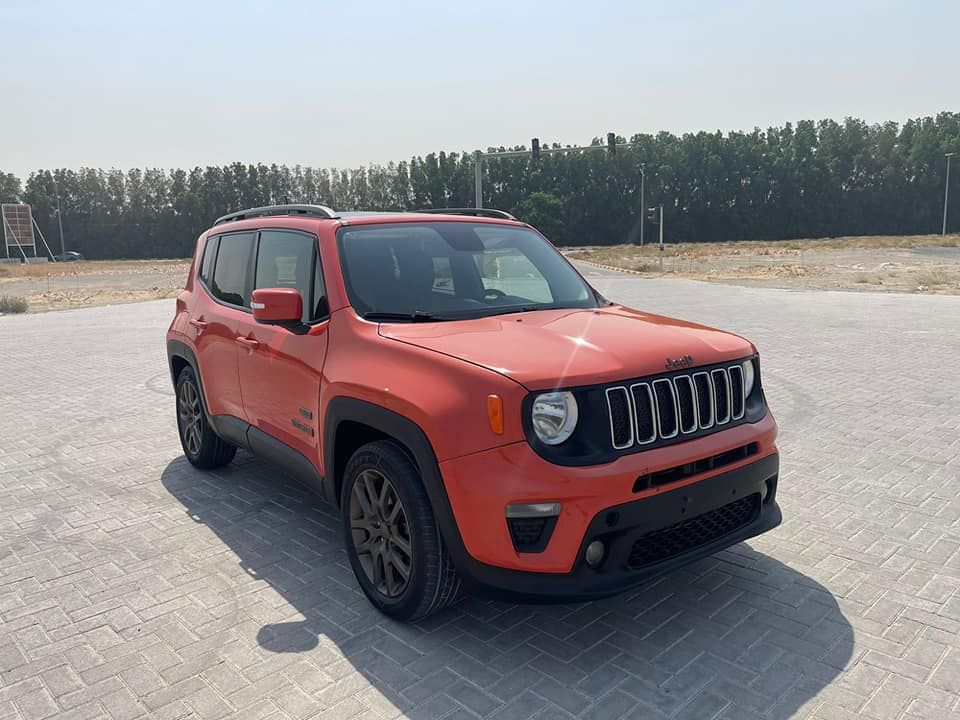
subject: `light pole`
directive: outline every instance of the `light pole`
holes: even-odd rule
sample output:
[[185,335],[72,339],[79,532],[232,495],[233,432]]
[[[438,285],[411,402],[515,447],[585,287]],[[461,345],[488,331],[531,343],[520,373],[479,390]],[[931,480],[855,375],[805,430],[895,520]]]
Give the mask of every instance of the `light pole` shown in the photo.
[[950,168],[951,158],[955,153],[951,152],[949,153],[945,153],[946,161],[946,173],[944,199],[943,219],[942,228],[942,235],[946,235],[947,229],[947,218],[949,194]]

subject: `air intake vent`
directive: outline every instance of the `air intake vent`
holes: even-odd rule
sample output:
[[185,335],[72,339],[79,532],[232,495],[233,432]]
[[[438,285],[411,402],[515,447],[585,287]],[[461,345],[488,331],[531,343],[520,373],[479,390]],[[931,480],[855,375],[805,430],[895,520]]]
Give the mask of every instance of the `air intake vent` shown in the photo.
[[508,527],[514,547],[517,552],[526,552],[531,553],[544,551],[556,525],[557,517],[520,517],[518,518],[507,518]]
[[629,569],[638,569],[661,562],[708,544],[736,531],[753,521],[759,513],[761,503],[759,492],[688,520],[648,534],[641,537],[634,542],[627,563]]

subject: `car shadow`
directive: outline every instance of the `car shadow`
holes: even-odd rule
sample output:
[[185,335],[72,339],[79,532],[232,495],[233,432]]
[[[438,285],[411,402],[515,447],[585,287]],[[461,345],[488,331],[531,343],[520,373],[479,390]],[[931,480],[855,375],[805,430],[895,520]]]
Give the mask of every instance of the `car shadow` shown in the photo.
[[789,718],[819,695],[851,662],[854,634],[832,594],[817,582],[743,543],[613,599],[573,605],[516,605],[468,598],[442,613],[412,625],[390,621],[371,607],[358,587],[344,551],[337,511],[266,462],[241,451],[232,465],[214,472],[198,472],[182,456],[169,463],[162,475],[163,486],[182,504],[188,517],[180,517],[187,559],[210,583],[209,593],[232,605],[232,617],[219,619],[232,644],[243,646],[247,663],[280,657],[303,660],[315,678],[298,683],[322,709],[357,694],[385,716],[401,713],[419,720],[466,709],[482,717],[503,712],[512,716],[670,717]]

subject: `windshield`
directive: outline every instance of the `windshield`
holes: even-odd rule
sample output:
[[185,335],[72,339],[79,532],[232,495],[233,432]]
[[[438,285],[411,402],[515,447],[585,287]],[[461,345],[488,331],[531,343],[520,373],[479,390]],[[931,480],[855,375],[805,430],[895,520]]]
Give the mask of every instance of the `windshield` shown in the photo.
[[342,268],[350,301],[360,315],[372,319],[395,321],[427,321],[480,317],[511,312],[557,308],[591,308],[599,306],[595,294],[568,262],[542,237],[527,228],[496,224],[461,222],[424,222],[383,224],[341,228],[338,235]]

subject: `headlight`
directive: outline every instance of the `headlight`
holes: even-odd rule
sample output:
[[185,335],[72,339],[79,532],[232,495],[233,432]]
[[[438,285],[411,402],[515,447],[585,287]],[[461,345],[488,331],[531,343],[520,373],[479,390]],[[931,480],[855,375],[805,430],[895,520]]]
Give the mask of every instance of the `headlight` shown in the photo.
[[751,395],[755,382],[755,367],[752,359],[749,359],[742,362],[741,367],[742,367],[744,383],[744,397],[748,397]]
[[545,393],[538,395],[534,400],[532,407],[532,422],[533,428],[538,438],[547,445],[557,445],[568,439],[575,429],[578,418],[578,406],[575,398],[572,393],[566,391]]

